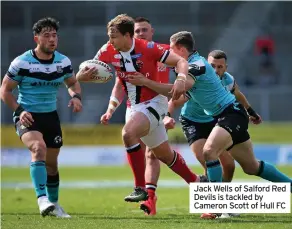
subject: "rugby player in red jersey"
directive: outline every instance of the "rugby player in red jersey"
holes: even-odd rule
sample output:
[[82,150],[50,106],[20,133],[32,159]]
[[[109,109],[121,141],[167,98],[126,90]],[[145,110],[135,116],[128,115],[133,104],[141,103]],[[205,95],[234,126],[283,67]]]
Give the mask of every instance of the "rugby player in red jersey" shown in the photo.
[[[186,61],[157,43],[140,39],[133,38],[134,34],[134,20],[129,16],[122,14],[110,21],[107,26],[109,39],[108,43],[102,46],[94,58],[108,64],[112,64],[115,68],[117,77],[121,84],[124,91],[127,95],[130,103],[130,107],[125,125],[122,132],[124,144],[128,153],[128,158],[134,172],[134,174],[139,174],[140,168],[145,166],[144,157],[144,153],[139,142],[140,139],[154,154],[157,158],[169,166],[172,170],[183,178],[187,183],[200,181],[200,177],[192,173],[179,153],[172,150],[169,145],[166,131],[162,121],[168,109],[168,99],[164,96],[160,95],[148,88],[141,86],[135,86],[128,82],[128,77],[134,75],[138,72],[155,81],[160,82],[159,74],[157,74],[157,62],[165,63],[170,66],[176,67],[178,75],[172,89],[169,94],[175,100],[185,92],[185,80],[188,73],[188,65]],[[77,74],[77,78],[81,81],[88,81],[93,74],[85,74],[90,70],[86,69],[81,69]],[[111,100],[109,111],[113,113],[120,102],[119,100]],[[137,200],[137,201],[146,200],[148,195],[144,189],[140,189],[146,193],[146,195],[139,195],[146,198]]]

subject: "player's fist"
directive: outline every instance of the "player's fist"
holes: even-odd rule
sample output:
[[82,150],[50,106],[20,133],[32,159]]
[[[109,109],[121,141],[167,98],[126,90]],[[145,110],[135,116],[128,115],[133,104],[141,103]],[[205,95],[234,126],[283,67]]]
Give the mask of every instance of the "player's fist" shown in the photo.
[[172,129],[174,129],[175,125],[175,123],[176,123],[174,119],[168,116],[165,116],[163,120],[163,122],[165,126],[165,127],[167,130]]
[[261,117],[258,115],[257,117],[249,116],[249,120],[254,124],[257,125],[261,123],[262,121]]
[[103,114],[100,119],[100,122],[104,125],[108,125],[109,120],[111,119],[112,115],[111,113],[107,112],[108,113]]

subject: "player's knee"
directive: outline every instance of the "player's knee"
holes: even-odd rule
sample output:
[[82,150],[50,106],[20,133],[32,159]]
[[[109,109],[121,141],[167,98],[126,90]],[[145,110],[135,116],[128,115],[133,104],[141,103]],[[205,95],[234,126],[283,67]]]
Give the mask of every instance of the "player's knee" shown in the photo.
[[216,152],[211,145],[205,145],[203,148],[203,156],[205,161],[215,160],[217,159]]
[[37,160],[41,160],[45,161],[46,155],[46,149],[47,151],[46,144],[44,142],[36,141],[31,145],[30,150],[32,153],[32,155],[33,159]]
[[124,128],[122,132],[122,137],[124,142],[126,143],[130,143],[137,138],[134,132],[135,131],[128,130]]

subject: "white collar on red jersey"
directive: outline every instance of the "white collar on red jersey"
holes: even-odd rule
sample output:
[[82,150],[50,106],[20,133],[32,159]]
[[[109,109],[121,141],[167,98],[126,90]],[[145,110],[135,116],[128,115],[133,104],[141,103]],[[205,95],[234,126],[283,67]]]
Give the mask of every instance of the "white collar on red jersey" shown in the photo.
[[132,42],[133,40],[132,45],[132,46],[129,51],[125,52],[120,51],[121,54],[125,54],[130,53],[134,50],[135,44],[135,40],[133,37]]

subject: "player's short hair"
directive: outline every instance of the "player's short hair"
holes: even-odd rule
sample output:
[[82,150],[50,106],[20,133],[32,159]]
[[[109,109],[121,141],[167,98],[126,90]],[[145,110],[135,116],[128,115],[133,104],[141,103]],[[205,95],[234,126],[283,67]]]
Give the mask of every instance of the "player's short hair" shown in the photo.
[[134,36],[134,19],[126,14],[120,14],[111,20],[107,25],[107,29],[109,29],[111,27],[116,27],[117,30],[123,35],[124,35],[127,33],[129,33],[131,38],[132,37]]
[[227,60],[227,56],[225,52],[221,50],[214,50],[212,51],[207,55],[213,57],[215,59],[220,59],[224,58],[226,62]]
[[186,48],[189,52],[193,52],[195,47],[195,41],[191,32],[185,31],[180,31],[180,32],[173,34],[170,38],[170,42],[176,43],[174,44],[176,45],[180,45]]
[[147,23],[151,24],[150,20],[144,17],[136,17],[135,19],[135,23],[147,22]]
[[53,29],[57,32],[60,26],[58,21],[54,18],[50,17],[46,17],[37,21],[33,26],[32,31],[33,29],[33,34],[35,35],[39,34],[42,30],[44,28],[48,28],[46,27]]

